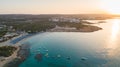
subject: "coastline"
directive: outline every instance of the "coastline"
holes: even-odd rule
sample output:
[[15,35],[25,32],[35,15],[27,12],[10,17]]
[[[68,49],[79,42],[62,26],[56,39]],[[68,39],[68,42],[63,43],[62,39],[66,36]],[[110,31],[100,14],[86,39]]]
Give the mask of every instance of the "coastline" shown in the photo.
[[[0,46],[7,46],[10,45],[10,46],[14,46],[17,47],[17,50],[10,57],[0,57],[0,67],[13,67],[13,66],[18,67],[19,64],[22,63],[29,56],[29,48],[30,48],[30,46],[28,46],[28,44],[21,44],[21,42],[24,42],[28,38],[32,36],[42,33],[42,32],[39,32],[39,33],[27,34],[25,33],[11,39],[11,40],[8,40],[9,41],[3,42],[3,43],[0,43]],[[94,32],[95,31],[101,30],[102,28],[100,28],[98,27],[96,28],[96,26],[94,26],[94,28],[92,28],[92,30],[91,30],[91,27],[84,28],[80,30],[78,30],[74,28],[69,28],[67,27],[65,28],[65,27],[56,27],[57,28],[52,29],[45,32],[88,32],[89,33],[89,32]],[[95,27],[96,29],[94,29]],[[14,42],[14,40],[16,41]],[[1,60],[3,60],[2,62]],[[87,29],[90,28],[90,29]],[[19,38],[21,38],[19,39]],[[25,53],[23,54],[23,53]],[[44,32],[43,32],[44,33]],[[18,39],[18,40],[17,39]],[[12,41],[13,41],[13,42]],[[2,59],[1,59],[2,58]]]
[[[15,44],[11,43],[11,40],[14,40],[21,37],[21,36],[26,36],[27,34],[22,34],[18,36],[11,39],[13,39],[0,43],[0,46],[13,46],[16,47],[18,49],[12,55],[8,57],[0,57],[0,67],[11,67],[11,66],[9,66],[9,64],[12,65],[11,62],[15,61],[16,62],[16,64],[12,64],[15,65],[22,62],[22,61],[19,59],[18,52],[20,51],[23,44],[20,43],[22,42],[31,36],[27,37],[15,43]],[[33,35],[30,35],[33,36]],[[20,47],[21,46],[21,47]],[[13,66],[12,66],[13,67]]]
[[19,50],[18,46],[14,46],[18,49],[10,56],[8,57],[3,57],[0,61],[0,67],[5,67],[6,63],[13,61],[13,58],[14,60],[17,56],[17,53]]
[[[6,46],[13,45],[13,46],[17,44],[19,42],[14,43],[14,44],[10,42],[13,40],[17,40],[15,39],[19,38],[23,36],[26,36],[28,34],[24,33],[22,34],[20,34],[20,35],[8,40],[4,42],[2,42],[1,41],[0,46]],[[21,39],[21,41],[22,41],[22,40]]]
[[86,33],[98,31],[103,29],[101,27],[88,25],[89,26],[87,26],[77,29],[74,27],[61,27],[57,26],[54,28],[47,31],[48,32],[79,32]]
[[[20,64],[25,60],[27,60],[25,59],[29,56],[30,52],[30,46],[27,44],[23,44],[20,46],[18,46],[18,50],[16,50],[14,58],[10,61],[6,62],[3,66],[4,67],[19,67]],[[14,55],[14,54],[13,53],[13,55]]]
[[28,36],[21,39],[14,43],[11,43],[11,40],[10,40],[0,43],[0,47],[3,46],[13,46],[17,48],[17,49],[11,56],[7,57],[0,57],[0,67],[18,67],[20,63],[22,63],[29,55],[29,51],[30,47],[29,44],[21,44],[21,42],[23,42],[30,37],[31,37],[38,34],[43,33],[41,32],[33,34],[22,34],[16,37],[12,38],[12,40],[17,40],[15,39],[19,38],[23,36]]

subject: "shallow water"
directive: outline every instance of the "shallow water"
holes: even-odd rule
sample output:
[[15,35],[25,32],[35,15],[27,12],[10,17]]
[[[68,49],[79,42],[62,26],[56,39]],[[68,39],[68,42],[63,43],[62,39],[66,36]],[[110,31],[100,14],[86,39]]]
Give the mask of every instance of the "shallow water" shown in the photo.
[[[30,56],[18,67],[120,67],[120,53],[119,55],[120,48],[120,34],[120,20],[118,19],[110,19],[108,20],[104,20],[108,23],[95,24],[98,26],[103,28],[104,29],[96,32],[89,33],[71,32],[48,32],[39,34],[28,39],[25,43],[29,43],[31,47],[30,50]],[[39,53],[43,55],[41,61],[36,60],[35,57],[36,54],[40,54]]]

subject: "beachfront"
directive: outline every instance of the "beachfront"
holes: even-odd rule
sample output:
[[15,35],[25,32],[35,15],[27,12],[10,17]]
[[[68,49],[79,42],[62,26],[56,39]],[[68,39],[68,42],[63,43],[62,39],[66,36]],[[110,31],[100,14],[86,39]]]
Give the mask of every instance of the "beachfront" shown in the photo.
[[11,62],[15,59],[18,58],[18,51],[20,51],[20,47],[18,46],[21,46],[21,42],[25,41],[25,40],[28,36],[30,34],[25,33],[23,34],[22,34],[7,41],[0,43],[0,47],[5,46],[13,46],[17,48],[17,49],[11,56],[7,57],[0,57],[0,67],[5,67],[3,66]]

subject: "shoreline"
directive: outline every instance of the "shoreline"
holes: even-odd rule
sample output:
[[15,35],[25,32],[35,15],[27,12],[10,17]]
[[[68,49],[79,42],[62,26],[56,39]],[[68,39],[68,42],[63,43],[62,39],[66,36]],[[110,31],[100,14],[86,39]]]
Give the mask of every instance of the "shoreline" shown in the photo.
[[61,27],[57,26],[54,28],[47,31],[48,32],[74,32],[87,33],[98,31],[103,29],[101,27],[88,25],[88,26],[81,28],[77,29],[74,27]]
[[[21,42],[23,42],[30,37],[31,37],[38,34],[43,33],[45,32],[38,32],[39,33],[34,33],[30,35],[31,34],[27,34],[25,33],[13,38],[12,39],[2,43],[0,43],[0,46],[12,46],[17,47],[17,50],[10,56],[9,57],[0,57],[0,67],[13,67],[15,65],[18,65],[24,61],[29,55],[29,50],[30,46],[27,45],[27,43],[25,48],[25,44],[21,44]],[[79,33],[86,32],[84,33],[95,32],[90,30],[89,30],[86,28],[87,29],[83,29],[80,31],[81,30],[77,31],[74,29],[76,28],[70,28],[60,27],[56,27],[58,28],[52,31],[51,30],[45,31],[48,32],[81,32]],[[99,28],[100,31],[102,29],[98,27],[96,30],[97,32]],[[1,58],[4,60],[2,61],[1,62]],[[14,40],[18,40],[16,41],[14,43]],[[13,44],[12,42],[13,40]],[[15,66],[17,67],[19,66]],[[19,39],[20,38],[22,39]]]
[[[19,41],[18,41],[15,43],[11,43],[11,40],[9,40],[5,42],[0,43],[0,47],[3,46],[13,46],[17,48],[17,49],[11,56],[7,57],[0,57],[0,67],[15,67],[13,66],[18,67],[18,65],[24,61],[29,55],[29,51],[30,47],[29,44],[24,44],[20,43],[25,41],[24,40],[28,39],[28,38],[41,33],[43,32],[38,32],[40,33],[31,34],[31,35],[24,38]],[[18,36],[13,38],[12,40],[14,40],[23,36],[30,35],[28,34],[22,34]],[[24,52],[24,57],[23,55]],[[1,45],[2,44],[4,45]]]
[[[13,46],[14,45],[18,43],[20,43],[24,41],[29,38],[38,34],[45,33],[43,32],[39,32],[37,33],[29,33],[31,34],[28,33],[24,34],[19,37],[15,39],[10,42]],[[16,40],[19,39],[18,41],[14,42],[14,40]],[[21,39],[20,40],[20,38],[21,38]]]
[[[0,57],[0,67],[11,67],[11,66],[9,66],[9,64],[11,64],[11,62],[15,62],[18,63],[23,61],[20,61],[19,56],[18,56],[18,52],[21,50],[20,46],[23,46],[23,44],[19,43],[22,42],[28,38],[32,36],[27,37],[17,42],[15,44],[11,43],[11,40],[10,40],[0,43],[0,48],[1,46],[13,46],[16,47],[18,49],[14,51],[14,53],[12,55],[8,57]],[[22,35],[25,36],[26,34],[22,34],[16,37],[12,38],[12,40],[18,39],[17,38],[21,37]],[[13,64],[13,66],[12,67],[17,64]],[[33,35],[32,35],[33,36]],[[8,66],[7,65],[8,65]]]
[[30,53],[30,46],[27,44],[23,44],[20,46],[18,46],[18,49],[15,53],[16,56],[10,61],[6,62],[3,66],[4,67],[19,67],[19,66],[22,62],[26,60]]
[[[11,43],[12,40],[16,40],[16,39],[26,35],[26,33],[22,33],[24,34],[20,34],[20,35],[8,40],[9,41],[2,42],[1,41],[0,46],[11,46],[12,45],[13,46],[17,44],[19,42],[14,43],[16,44]],[[21,41],[22,41],[22,40],[21,39]]]
[[[10,62],[15,58],[17,57],[17,53],[19,50],[18,46],[13,46],[17,48],[17,49],[11,56],[7,57],[3,57],[0,61],[0,67],[7,67],[5,66],[6,64],[6,63]],[[3,61],[2,62],[2,60],[3,60]]]

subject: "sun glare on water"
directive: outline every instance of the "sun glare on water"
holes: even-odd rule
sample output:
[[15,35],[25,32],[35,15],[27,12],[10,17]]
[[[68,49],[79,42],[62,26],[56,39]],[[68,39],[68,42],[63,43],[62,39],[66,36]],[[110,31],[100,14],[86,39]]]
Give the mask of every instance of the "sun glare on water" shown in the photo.
[[120,0],[101,0],[101,6],[103,10],[111,14],[118,14],[116,15],[120,14]]
[[116,50],[118,47],[118,37],[120,30],[120,19],[115,19],[111,21],[112,23],[111,33],[110,34],[107,41],[107,48],[111,50],[108,51],[108,54],[111,58],[111,56],[115,56],[117,54]]

